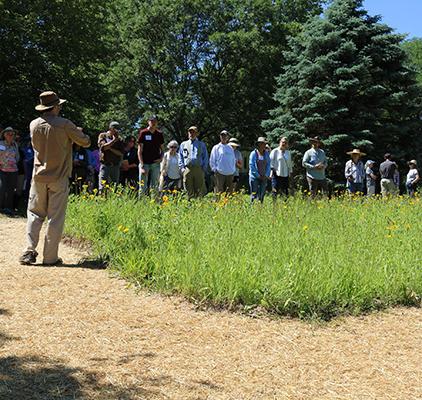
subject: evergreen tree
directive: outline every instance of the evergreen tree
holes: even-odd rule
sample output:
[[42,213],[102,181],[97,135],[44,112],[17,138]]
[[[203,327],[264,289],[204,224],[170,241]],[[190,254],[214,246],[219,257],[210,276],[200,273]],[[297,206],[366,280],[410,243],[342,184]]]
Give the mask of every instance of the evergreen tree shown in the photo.
[[283,135],[287,136],[296,150],[296,166],[300,166],[300,156],[308,146],[308,137],[317,135],[321,136],[330,160],[329,175],[338,182],[344,180],[343,173],[344,163],[349,157],[344,153],[352,148],[359,148],[378,161],[387,150],[399,158],[416,157],[415,149],[421,144],[421,122],[419,118],[421,110],[421,92],[416,83],[414,71],[406,66],[406,55],[401,46],[404,37],[393,33],[391,28],[380,22],[380,16],[369,16],[362,6],[362,0],[334,0],[323,16],[315,18],[304,26],[303,32],[291,40],[291,49],[285,53],[286,65],[277,81],[278,87],[275,96],[278,106],[270,112],[271,118],[263,122],[263,126],[274,143]]

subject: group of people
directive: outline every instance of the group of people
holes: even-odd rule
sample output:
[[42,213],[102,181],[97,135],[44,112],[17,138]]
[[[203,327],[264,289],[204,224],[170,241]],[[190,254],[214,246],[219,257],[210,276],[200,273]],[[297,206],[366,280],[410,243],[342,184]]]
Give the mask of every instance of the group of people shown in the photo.
[[[198,139],[199,129],[192,125],[188,130],[188,139],[179,145],[175,140],[169,142],[164,152],[164,136],[158,128],[158,116],[149,117],[148,127],[139,131],[138,138],[130,137],[125,141],[120,136],[119,122],[114,121],[109,124],[109,129],[98,136],[98,151],[88,152],[91,142],[90,137],[72,122],[60,116],[62,106],[66,101],[51,91],[40,93],[40,103],[34,108],[42,114],[30,123],[30,142],[21,143],[16,131],[11,127],[1,130],[0,147],[0,208],[12,207],[12,199],[17,186],[20,159],[29,160],[24,175],[24,186],[30,184],[27,212],[27,245],[19,260],[21,264],[28,265],[36,263],[40,232],[44,219],[48,221],[44,240],[43,265],[57,265],[63,262],[58,256],[58,248],[63,230],[69,190],[70,177],[83,181],[98,175],[98,184],[100,191],[106,186],[122,182],[139,186],[140,193],[147,194],[150,189],[177,191],[183,187],[190,198],[204,195],[206,191],[205,177],[209,168],[214,176],[214,187],[217,194],[233,192],[239,180],[239,173],[243,166],[243,157],[239,150],[239,141],[224,130],[219,133],[220,142],[213,146],[209,157],[205,143]],[[258,137],[254,151],[249,154],[249,183],[252,202],[256,200],[263,201],[270,180],[274,197],[289,195],[289,180],[293,170],[293,161],[286,137],[282,137],[277,148],[271,150],[264,137]],[[351,156],[344,169],[349,193],[364,192],[365,181],[368,195],[375,194],[375,182],[378,178],[373,168],[375,162],[368,160],[364,167],[361,157],[366,155],[357,148],[347,153]],[[301,163],[305,169],[310,192],[314,196],[328,189],[325,173],[328,162],[319,137],[312,137],[310,141],[311,148],[305,152]],[[387,153],[379,169],[382,195],[397,194],[397,165]],[[409,162],[406,184],[409,195],[413,195],[419,179],[416,159]],[[26,175],[30,169],[32,180]]]
[[[97,188],[101,191],[108,185],[120,184],[139,189],[140,194],[146,195],[153,191],[158,194],[167,191],[185,190],[189,198],[204,196],[209,188],[208,178],[211,172],[215,192],[229,194],[238,189],[240,176],[244,162],[239,143],[226,129],[219,133],[219,141],[208,154],[207,146],[198,138],[199,132],[197,127],[191,126],[187,132],[188,139],[179,145],[174,139],[169,142],[165,151],[163,134],[158,128],[158,116],[152,115],[148,120],[148,126],[138,131],[138,137],[130,136],[125,139],[121,138],[119,122],[112,120],[107,131],[98,134],[97,149],[91,150],[74,143],[72,148],[71,189],[78,194],[86,184],[90,190]],[[28,199],[34,160],[34,153],[29,136],[25,139],[13,128],[2,129],[0,136],[0,210],[8,215],[13,213],[20,199]],[[281,137],[278,147],[271,150],[265,138],[259,136],[254,150],[249,154],[249,186],[252,202],[257,199],[262,202],[266,193],[270,190],[273,197],[288,196],[293,163],[287,137]],[[400,179],[397,165],[390,154],[385,154],[385,159],[376,173],[374,160],[369,160],[364,164],[361,158],[367,155],[358,149],[347,152],[352,157],[345,165],[346,190],[350,193],[365,193],[369,196],[376,194],[376,185],[379,178],[382,196],[398,194]],[[328,162],[319,137],[309,138],[311,147],[303,156],[302,165],[305,169],[310,194],[314,196],[327,192],[326,170]],[[413,196],[420,179],[416,160],[410,160],[406,182],[408,195]]]
[[[119,137],[119,124],[115,121],[110,123],[109,130],[99,135],[98,143],[100,155],[100,190],[103,183],[126,183],[128,178],[134,187],[140,182],[140,193],[146,194],[153,190],[158,193],[164,190],[185,190],[189,198],[203,196],[207,190],[207,176],[212,173],[215,193],[231,193],[237,188],[241,171],[243,167],[243,156],[239,149],[239,141],[231,136],[227,130],[222,130],[219,135],[219,141],[208,154],[206,145],[198,137],[198,127],[192,126],[187,130],[188,139],[179,145],[175,139],[169,142],[165,152],[163,134],[158,128],[158,117],[154,115],[149,118],[147,127],[139,131],[136,151],[135,146],[136,140],[132,135],[125,145]],[[254,150],[249,154],[249,185],[252,201],[258,200],[262,202],[267,191],[270,181],[273,198],[289,194],[289,179],[293,170],[293,162],[287,138],[282,137],[277,148],[271,150],[265,138],[259,136]],[[346,153],[352,157],[345,165],[346,190],[350,193],[365,193],[370,196],[375,194],[378,175],[374,170],[375,161],[369,160],[363,165],[362,159],[366,154],[358,149],[354,149]],[[306,176],[311,196],[327,192],[326,170],[328,162],[319,137],[309,138],[311,148],[304,153],[302,164],[306,171]],[[379,174],[382,196],[393,195],[398,192],[399,178],[397,165],[390,154],[386,154],[384,162],[380,165]],[[419,178],[416,159],[409,162],[410,169],[406,181],[406,187],[410,196],[414,195]]]

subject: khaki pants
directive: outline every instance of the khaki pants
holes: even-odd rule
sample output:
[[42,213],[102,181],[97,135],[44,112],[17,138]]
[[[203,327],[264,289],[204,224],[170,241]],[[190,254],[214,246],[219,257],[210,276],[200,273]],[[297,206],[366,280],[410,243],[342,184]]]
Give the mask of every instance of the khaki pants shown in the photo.
[[206,193],[205,177],[204,172],[200,166],[193,166],[184,170],[183,177],[183,181],[184,187],[187,193],[189,198],[204,196]]
[[27,214],[28,219],[27,226],[27,241],[28,245],[25,251],[35,251],[39,241],[40,230],[46,217],[48,220],[44,243],[43,262],[48,263],[56,262],[58,258],[58,248],[62,235],[65,219],[68,196],[68,179],[62,179],[55,182],[49,183],[45,183],[37,182],[33,180],[31,186]]
[[214,175],[215,181],[215,193],[217,194],[225,192],[225,193],[230,194],[233,192],[233,175],[223,175],[217,172],[216,171]]

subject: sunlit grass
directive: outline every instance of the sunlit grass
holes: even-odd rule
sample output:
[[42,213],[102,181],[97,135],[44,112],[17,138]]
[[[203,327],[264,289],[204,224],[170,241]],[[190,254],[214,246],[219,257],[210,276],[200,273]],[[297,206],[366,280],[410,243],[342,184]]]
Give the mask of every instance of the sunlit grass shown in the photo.
[[95,254],[109,259],[111,266],[119,271],[122,276],[144,286],[169,293],[180,293],[190,298],[221,306],[231,307],[242,305],[250,307],[259,306],[273,312],[285,315],[326,318],[345,313],[359,313],[395,305],[420,305],[422,293],[422,238],[420,225],[421,203],[419,198],[367,199],[359,196],[314,200],[300,195],[274,203],[268,197],[264,204],[250,204],[248,197],[240,194],[230,198],[222,197],[216,202],[211,198],[189,202],[178,194],[166,193],[160,202],[146,198],[139,200],[136,191],[119,189],[104,196],[86,193],[70,200],[66,229],[68,234],[90,240]]

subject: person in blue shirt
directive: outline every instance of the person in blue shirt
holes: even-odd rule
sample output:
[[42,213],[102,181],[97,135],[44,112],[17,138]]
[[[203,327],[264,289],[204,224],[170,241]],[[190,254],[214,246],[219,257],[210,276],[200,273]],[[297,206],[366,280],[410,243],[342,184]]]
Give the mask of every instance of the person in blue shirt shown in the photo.
[[303,158],[302,163],[306,170],[306,175],[309,187],[312,197],[315,197],[317,193],[327,192],[327,185],[325,171],[327,167],[327,159],[324,151],[320,148],[322,144],[321,139],[317,136],[309,139],[312,147],[306,151]]
[[203,196],[206,194],[205,174],[208,167],[208,152],[205,143],[198,139],[198,128],[195,126],[191,126],[188,130],[188,140],[183,142],[180,146],[178,156],[179,154],[179,167],[182,173],[184,187],[188,195],[189,199],[196,197]]
[[250,153],[249,162],[249,181],[251,196],[251,202],[258,198],[262,204],[266,192],[267,182],[270,177],[271,169],[271,164],[269,152],[266,149],[267,142],[264,137],[259,137],[256,143],[256,148]]

